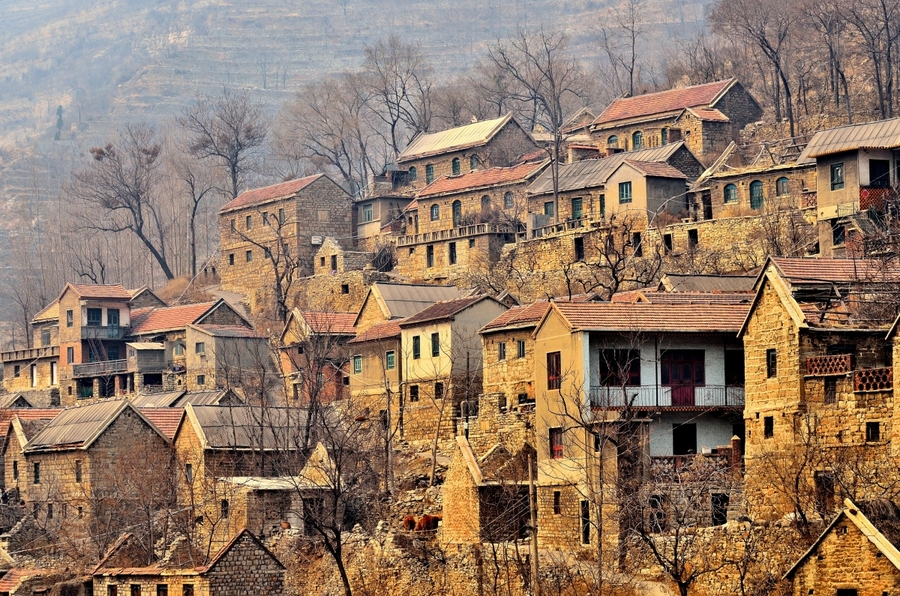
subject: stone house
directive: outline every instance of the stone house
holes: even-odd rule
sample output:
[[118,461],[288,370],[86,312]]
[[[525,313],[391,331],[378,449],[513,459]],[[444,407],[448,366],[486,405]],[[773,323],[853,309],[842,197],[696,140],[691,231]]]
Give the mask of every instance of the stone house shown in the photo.
[[333,237],[329,236],[325,238],[315,256],[314,265],[314,275],[318,276],[325,275],[334,275],[350,271],[360,270],[366,267],[372,260],[375,253],[359,251],[352,251],[347,249]]
[[161,308],[169,305],[153,292],[148,286],[145,285],[140,288],[129,290],[131,294],[131,305],[132,309],[153,307],[154,308]]
[[[172,454],[170,438],[143,413],[126,400],[108,400],[61,411],[23,446],[19,469],[19,494],[38,525],[57,538],[72,540],[88,538],[96,545],[108,544],[117,530],[136,524],[143,507],[169,507],[174,496],[171,475]],[[10,441],[7,448],[16,446]]]
[[[478,330],[506,310],[506,306],[485,294],[438,302],[399,322],[401,336],[398,366],[401,370],[402,380],[399,404],[400,437],[410,441],[423,441],[438,435],[448,439],[453,435],[453,424],[462,402],[466,402],[468,408],[475,408],[482,384],[482,349]],[[353,372],[361,371],[362,354],[354,354],[352,358]]]
[[[639,477],[652,481],[655,471],[687,466],[698,453],[724,469],[733,466],[732,436],[742,436],[743,382],[743,353],[735,335],[746,315],[747,305],[707,303],[695,304],[606,303],[553,302],[534,331],[538,502],[537,509],[542,544],[555,548],[580,548],[595,543],[598,526],[607,531],[614,527],[614,515],[603,498],[606,475],[617,466],[616,448],[602,438],[621,425],[642,454],[636,458]],[[695,503],[699,511],[707,510],[713,523],[723,523],[730,497],[726,491],[709,502]],[[611,514],[602,521],[593,516]]]
[[817,214],[820,256],[829,257],[851,256],[847,240],[846,228],[852,217],[871,209],[882,213],[890,202],[896,202],[898,150],[900,146],[900,118],[863,124],[848,125],[818,132],[812,138],[797,160],[799,164],[814,166],[816,170]]
[[275,399],[270,392],[276,386],[275,369],[267,338],[248,325],[236,324],[205,324],[189,324],[185,330],[186,353],[185,357],[186,375],[186,387],[188,391],[204,391],[231,387],[240,388],[248,401],[261,403],[265,400]]
[[59,399],[59,312],[58,301],[54,301],[36,314],[30,322],[32,338],[31,347],[0,352],[0,361],[3,365],[3,386],[7,392],[25,391],[31,392],[55,390],[56,400]]
[[[746,458],[745,498],[749,509],[758,519],[777,519],[788,513],[827,517],[835,507],[836,487],[851,473],[844,459],[852,457],[867,469],[894,469],[888,452],[893,420],[892,345],[886,336],[895,308],[883,306],[900,277],[875,261],[836,259],[769,258],[756,281],[756,294],[739,334],[744,344],[746,371]],[[773,469],[789,469],[806,460],[799,485],[780,483]]]
[[20,488],[20,483],[26,489],[25,482],[26,462],[23,450],[28,441],[32,438],[63,410],[59,409],[31,409],[26,411],[18,412],[10,419],[4,420],[3,439],[2,445],[3,465],[1,473],[2,485],[8,503],[13,506],[17,506],[22,499]]
[[900,528],[898,524],[898,508],[894,503],[885,500],[855,503],[846,498],[843,508],[801,558],[789,569],[784,578],[792,583],[792,595],[805,596],[809,594],[836,594],[840,596],[860,596],[892,594],[900,590]]
[[442,176],[418,192],[416,225],[406,228],[405,234],[396,238],[397,269],[405,277],[431,279],[446,279],[474,269],[485,269],[499,259],[502,246],[513,241],[517,233],[524,230],[527,207],[526,187],[545,169],[549,162],[519,164],[514,166],[480,169],[454,176]]
[[[558,232],[589,227],[592,222],[608,221],[609,217],[620,211],[634,211],[645,224],[658,209],[664,208],[668,212],[675,214],[685,209],[685,180],[692,180],[702,173],[703,167],[683,142],[674,142],[662,147],[625,153],[617,153],[599,160],[586,160],[570,164],[560,164],[558,182],[559,199],[554,202],[551,172],[547,169],[528,189],[528,238],[539,237]],[[670,199],[681,196],[681,202]]]
[[590,125],[591,134],[601,146],[614,150],[633,150],[656,147],[683,140],[694,154],[707,161],[714,159],[733,141],[739,141],[739,133],[748,124],[762,118],[762,108],[735,78],[726,80],[630,97],[621,97],[612,102]]
[[702,219],[718,219],[782,209],[810,209],[816,206],[816,169],[812,164],[790,163],[724,171],[713,174],[705,181],[703,189],[695,189],[693,194],[701,196],[699,201],[703,208]]
[[478,122],[434,133],[418,133],[397,157],[398,168],[407,172],[406,183],[417,190],[423,188],[442,176],[453,176],[478,169],[509,166],[522,156],[539,148],[529,133],[523,129],[511,113],[499,118]]
[[343,397],[346,377],[344,370],[348,360],[346,343],[357,335],[353,324],[357,313],[310,311],[294,309],[289,316],[279,340],[280,371],[285,380],[286,394],[293,404],[308,404],[313,399],[321,403],[327,403]]
[[133,536],[126,534],[113,546],[92,572],[94,594],[112,596],[131,594],[149,594],[179,596],[256,596],[260,594],[283,594],[285,568],[271,552],[247,529],[243,529],[230,540],[204,565],[193,565],[188,561],[180,562],[160,561],[150,566],[131,555]]
[[402,221],[404,212],[414,197],[391,194],[383,196],[374,196],[359,200],[354,203],[356,227],[355,235],[357,243],[361,249],[372,252],[377,250],[385,237],[390,234],[391,224],[397,221]]
[[443,286],[423,284],[409,284],[382,282],[375,282],[369,289],[363,301],[353,325],[359,334],[364,332],[374,325],[388,321],[406,318],[418,313],[436,302],[455,299],[461,297],[460,291],[455,286]]
[[326,236],[335,234],[335,230],[344,230],[349,236],[352,226],[352,210],[351,197],[337,184],[323,173],[275,185],[246,191],[220,209],[219,216],[222,260],[219,272],[224,289],[250,295],[261,289],[270,288],[276,280],[274,267],[285,268],[287,260],[298,263],[295,276],[312,275],[314,267],[314,256]]
[[398,319],[375,324],[348,341],[348,353],[352,358],[352,367],[348,367],[349,389],[351,400],[383,416],[390,416],[389,424],[392,429],[399,429],[399,410],[400,388],[404,380],[401,362],[401,332]]

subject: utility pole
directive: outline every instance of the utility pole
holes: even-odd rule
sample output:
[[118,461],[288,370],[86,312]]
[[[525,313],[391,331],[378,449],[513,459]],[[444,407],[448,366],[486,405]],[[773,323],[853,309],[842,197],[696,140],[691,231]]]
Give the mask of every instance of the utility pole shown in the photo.
[[527,462],[529,478],[529,499],[530,521],[532,529],[531,542],[531,578],[532,596],[540,596],[540,592],[538,570],[538,561],[537,530],[534,496],[535,487],[534,482],[533,471],[531,463],[531,453],[527,458]]

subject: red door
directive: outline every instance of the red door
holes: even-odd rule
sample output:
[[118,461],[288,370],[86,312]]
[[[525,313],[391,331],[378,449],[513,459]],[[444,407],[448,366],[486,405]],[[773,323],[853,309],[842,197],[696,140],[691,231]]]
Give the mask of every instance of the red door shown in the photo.
[[705,355],[703,350],[666,350],[661,357],[661,377],[662,385],[671,388],[671,406],[695,406],[695,388],[705,386]]

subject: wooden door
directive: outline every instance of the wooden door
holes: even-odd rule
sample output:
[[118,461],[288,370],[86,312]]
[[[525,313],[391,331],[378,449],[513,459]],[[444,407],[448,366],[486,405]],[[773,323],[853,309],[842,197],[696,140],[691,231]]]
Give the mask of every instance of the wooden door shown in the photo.
[[703,350],[668,350],[662,353],[661,362],[661,377],[662,385],[671,388],[671,406],[695,406],[695,388],[705,386],[705,355]]

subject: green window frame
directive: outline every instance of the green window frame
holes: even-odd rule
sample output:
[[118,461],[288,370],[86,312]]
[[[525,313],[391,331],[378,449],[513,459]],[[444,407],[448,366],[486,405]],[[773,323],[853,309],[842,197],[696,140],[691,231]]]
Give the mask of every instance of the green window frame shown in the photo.
[[619,198],[619,204],[627,204],[631,203],[633,199],[632,188],[632,181],[620,182],[618,186]]

